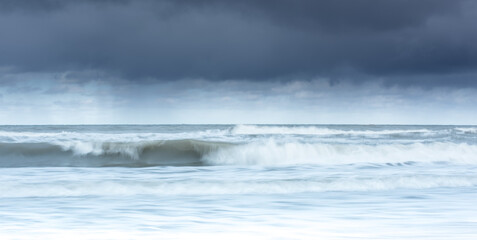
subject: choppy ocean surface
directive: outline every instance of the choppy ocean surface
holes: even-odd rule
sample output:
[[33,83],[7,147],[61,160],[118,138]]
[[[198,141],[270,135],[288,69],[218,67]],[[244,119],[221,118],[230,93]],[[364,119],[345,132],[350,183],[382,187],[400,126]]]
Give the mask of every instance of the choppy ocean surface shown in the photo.
[[477,126],[297,125],[104,125],[100,126],[0,126],[0,239],[7,239],[210,239],[473,239],[477,239]]

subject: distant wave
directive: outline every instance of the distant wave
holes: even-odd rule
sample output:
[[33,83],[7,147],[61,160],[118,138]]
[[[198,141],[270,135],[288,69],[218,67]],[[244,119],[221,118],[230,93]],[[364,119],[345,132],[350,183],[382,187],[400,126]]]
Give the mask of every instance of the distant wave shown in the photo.
[[211,129],[212,130],[174,133],[108,133],[86,132],[63,131],[61,132],[27,132],[5,131],[0,131],[0,142],[27,143],[52,143],[68,141],[90,141],[113,142],[134,142],[145,141],[168,140],[193,139],[206,138],[222,137],[227,134],[229,134],[229,130],[225,130]]
[[323,126],[287,126],[283,125],[279,126],[265,125],[236,125],[221,129],[212,129],[197,131],[173,132],[154,132],[122,133],[100,132],[78,132],[72,131],[50,132],[0,131],[0,143],[51,143],[76,141],[91,142],[95,141],[102,142],[132,142],[151,141],[174,140],[190,139],[235,142],[239,142],[245,138],[255,137],[284,136],[290,136],[297,135],[301,137],[311,136],[316,137],[337,137],[344,138],[351,137],[380,138],[397,139],[399,138],[412,140],[418,138],[424,139],[431,137],[444,137],[452,134],[467,137],[477,135],[477,127],[433,128],[404,128],[400,129],[392,128],[383,128],[371,129],[363,126],[352,129],[341,128],[334,128]]
[[431,134],[437,132],[426,129],[413,129],[391,130],[348,130],[332,129],[324,127],[308,126],[268,126],[246,125],[237,125],[232,129],[232,133],[237,134],[245,134],[249,135],[258,134],[284,134],[307,135],[381,135],[404,134]]
[[396,144],[380,144],[376,145],[354,144],[333,144],[292,142],[280,143],[268,138],[268,140],[243,143],[237,143],[191,140],[174,140],[127,142],[96,142],[74,141],[51,143],[0,143],[0,167],[49,167],[66,166],[89,167],[110,167],[114,166],[127,167],[172,166],[217,165],[281,165],[314,164],[326,165],[368,163],[376,164],[416,162],[447,162],[469,164],[477,164],[477,145],[471,145],[464,143],[436,142],[430,143]]
[[469,127],[465,128],[455,128],[455,130],[457,130],[459,132],[469,134],[477,134],[477,127]]

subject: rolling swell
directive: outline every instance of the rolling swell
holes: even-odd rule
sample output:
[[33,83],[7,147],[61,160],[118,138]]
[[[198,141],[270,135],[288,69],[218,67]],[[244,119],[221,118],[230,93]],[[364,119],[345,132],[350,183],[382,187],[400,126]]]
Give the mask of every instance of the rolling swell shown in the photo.
[[417,163],[447,162],[458,164],[477,164],[477,145],[462,143],[439,142],[404,144],[379,144],[375,145],[357,144],[306,143],[297,141],[285,142],[278,142],[272,139],[242,143],[236,143],[205,141],[187,139],[183,140],[144,141],[132,142],[106,142],[72,141],[48,143],[0,143],[0,167],[140,167],[163,166],[194,166],[217,165],[264,165],[269,166],[311,164],[326,165],[359,164],[398,165],[412,162]]
[[202,160],[202,156],[221,147],[231,145],[227,143],[209,142],[194,140],[169,140],[167,141],[125,142],[69,142],[47,143],[0,143],[0,167],[139,167],[162,166],[195,166],[206,165]]

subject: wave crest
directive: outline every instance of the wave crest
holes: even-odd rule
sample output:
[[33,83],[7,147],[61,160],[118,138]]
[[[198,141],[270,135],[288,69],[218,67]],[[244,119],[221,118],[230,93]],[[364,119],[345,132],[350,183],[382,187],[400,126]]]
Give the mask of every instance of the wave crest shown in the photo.
[[325,144],[297,143],[299,142],[279,144],[274,141],[268,141],[263,143],[254,143],[243,145],[237,145],[212,151],[204,156],[205,162],[212,165],[277,165],[300,164],[321,164],[325,165],[367,163],[377,164],[394,163],[419,162],[448,162],[470,164],[477,164],[477,146],[473,145],[452,143],[439,143],[389,144],[375,145],[353,144]]
[[116,166],[123,167],[175,166],[187,166],[204,165],[201,159],[203,155],[220,147],[229,144],[225,143],[207,142],[195,140],[170,140],[166,141],[124,142],[86,142],[80,141],[52,143],[0,143],[0,167],[107,167]]
[[49,143],[0,143],[0,167],[47,167],[51,166],[104,167],[116,166],[127,167],[214,165],[266,165],[271,166],[280,165],[315,164],[322,165],[360,164],[364,163],[375,164],[418,162],[428,163],[433,162],[450,162],[458,164],[477,164],[477,145],[471,145],[464,143],[437,142],[431,143],[397,144],[379,144],[375,145],[357,144],[335,144],[294,142],[280,143],[270,139],[269,140],[246,143],[235,143],[187,140],[150,141],[140,142],[65,142],[53,144]]

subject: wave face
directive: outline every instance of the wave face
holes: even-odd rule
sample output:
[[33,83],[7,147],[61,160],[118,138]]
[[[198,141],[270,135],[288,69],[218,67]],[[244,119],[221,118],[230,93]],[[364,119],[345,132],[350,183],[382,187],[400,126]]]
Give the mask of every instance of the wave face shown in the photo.
[[205,164],[201,161],[202,156],[207,153],[227,144],[223,143],[204,142],[193,140],[169,140],[167,141],[135,142],[69,142],[53,144],[47,143],[7,143],[0,144],[0,153],[2,156],[0,163],[0,167],[115,167],[139,167],[162,166],[192,166]]
[[175,125],[129,131],[123,129],[117,130],[110,126],[89,128],[73,126],[68,126],[61,129],[23,129],[19,127],[4,127],[0,133],[0,167],[115,167],[185,166],[228,165],[256,165],[273,166],[306,164],[329,165],[352,164],[395,164],[418,163],[449,162],[456,164],[477,164],[477,128],[466,126],[453,127],[433,126],[265,126],[258,125],[219,126],[189,126],[185,129]]

